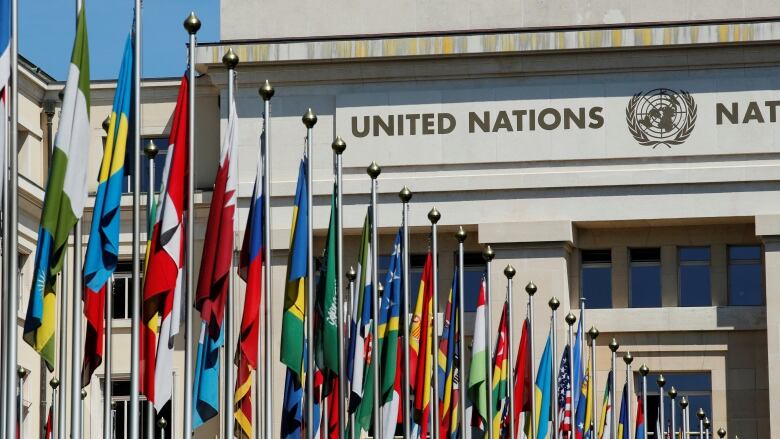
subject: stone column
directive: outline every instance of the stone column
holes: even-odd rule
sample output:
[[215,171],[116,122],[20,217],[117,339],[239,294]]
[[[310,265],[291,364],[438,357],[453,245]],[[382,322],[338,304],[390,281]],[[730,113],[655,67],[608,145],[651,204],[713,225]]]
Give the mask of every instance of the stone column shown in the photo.
[[[780,215],[767,215],[763,216],[757,216],[755,221],[756,235],[762,238],[764,246],[764,260],[767,331],[767,360],[769,365],[780,364],[780,315],[775,311],[780,310],[780,295],[776,294],[780,289]],[[769,429],[772,437],[780,436],[780,375],[768,373],[769,399]]]

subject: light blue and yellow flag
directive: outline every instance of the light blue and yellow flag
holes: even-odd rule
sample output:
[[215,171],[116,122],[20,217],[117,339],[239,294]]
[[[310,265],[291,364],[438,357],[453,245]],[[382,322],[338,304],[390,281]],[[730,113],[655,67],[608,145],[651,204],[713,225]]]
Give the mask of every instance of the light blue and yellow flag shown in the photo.
[[544,439],[548,438],[548,434],[550,418],[550,411],[552,392],[551,393],[552,370],[551,338],[549,334],[539,366],[534,389],[535,393],[535,401],[536,403],[535,412],[537,431],[536,439]]

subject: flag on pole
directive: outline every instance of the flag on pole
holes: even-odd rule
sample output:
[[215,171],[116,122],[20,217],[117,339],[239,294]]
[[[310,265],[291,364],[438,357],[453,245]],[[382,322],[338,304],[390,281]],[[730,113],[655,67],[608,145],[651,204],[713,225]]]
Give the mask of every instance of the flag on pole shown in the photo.
[[499,322],[498,331],[493,360],[492,379],[493,388],[491,390],[493,397],[492,417],[491,421],[493,425],[493,437],[490,439],[498,439],[506,436],[506,434],[502,434],[502,425],[504,425],[504,414],[509,404],[508,381],[508,351],[509,347],[507,342],[508,338],[508,303],[505,301]]
[[489,368],[489,360],[487,352],[487,338],[485,325],[486,315],[486,309],[485,296],[486,282],[483,274],[478,295],[472,345],[472,354],[468,385],[469,395],[472,405],[472,421],[471,425],[485,431],[485,424],[492,421],[487,404],[487,375]]
[[133,51],[132,36],[128,36],[125,46],[111,114],[108,132],[98,177],[98,184],[84,265],[84,313],[87,321],[82,370],[82,387],[89,385],[93,373],[102,362],[105,312],[105,297],[109,283],[117,265],[119,250],[120,207],[129,124],[132,89]]
[[580,395],[575,414],[575,439],[585,439],[590,434],[591,410],[591,405],[589,402],[589,396],[592,392],[592,389],[590,385],[590,376],[589,372],[590,368],[588,364],[581,384],[580,391]]
[[552,391],[551,387],[552,379],[552,368],[551,335],[548,335],[544,350],[539,365],[534,389],[536,406],[534,409],[534,415],[536,419],[537,432],[536,439],[545,439],[548,433],[549,427]]
[[[0,169],[6,169],[5,157],[8,143],[8,101],[7,96],[9,91],[8,87],[10,76],[10,51],[11,29],[11,0],[0,0],[0,42],[0,121],[4,121],[0,125]],[[4,194],[4,188],[5,178],[0,178],[0,194]]]
[[585,374],[585,365],[583,349],[584,342],[583,338],[584,332],[582,314],[581,312],[575,337],[572,353],[572,380],[573,398],[572,403],[575,408],[579,406],[580,391]]
[[357,284],[355,291],[356,297],[354,301],[350,325],[350,340],[347,365],[347,374],[350,379],[349,413],[355,413],[361,404],[364,394],[364,372],[367,360],[370,359],[371,336],[371,300],[372,288],[371,281],[372,277],[371,270],[371,231],[370,216],[367,212],[363,225],[356,276]]
[[304,333],[305,303],[307,273],[310,256],[308,252],[308,208],[306,202],[308,195],[306,168],[307,157],[300,161],[297,185],[293,208],[293,215],[285,293],[281,337],[281,361],[297,375],[302,376]]
[[453,283],[449,295],[448,301],[444,316],[444,324],[439,346],[438,361],[438,379],[443,385],[439,390],[440,415],[441,419],[440,430],[443,439],[456,439],[459,434],[459,406],[460,383],[458,330],[459,332],[458,311],[458,285],[458,269],[454,269]]
[[[531,392],[533,391],[531,380],[531,366],[529,327],[529,323],[528,319],[524,319],[522,327],[522,333],[517,356],[515,361],[514,390],[515,411],[514,416],[515,421],[514,430],[516,434],[520,432],[521,411],[530,414],[532,410],[531,403]],[[530,421],[526,424],[526,436],[530,436]],[[505,422],[509,422],[508,415]]]
[[[305,296],[309,258],[308,251],[308,208],[306,203],[308,191],[306,180],[306,157],[300,163],[296,191],[294,201],[290,245],[290,252],[288,257],[287,280],[285,291],[284,312],[282,321],[281,360],[287,367],[281,429],[282,438],[300,438],[303,421],[303,385],[305,378],[304,373],[311,372],[305,370],[306,362],[305,335],[304,328]],[[315,389],[311,389],[309,393],[313,395]]]
[[171,398],[171,374],[174,337],[178,334],[180,325],[181,298],[184,278],[185,235],[183,219],[187,198],[187,163],[189,159],[187,148],[188,81],[185,75],[182,79],[173,118],[173,122],[158,204],[160,208],[157,213],[149,245],[144,281],[140,346],[141,393],[154,403],[155,409],[160,410]]
[[572,430],[572,393],[570,371],[570,346],[567,344],[564,349],[558,373],[558,401],[557,408],[560,421],[559,427],[560,437],[565,438],[569,438]]
[[612,383],[612,377],[613,371],[610,371],[608,376],[602,403],[602,410],[599,425],[601,429],[600,430],[598,436],[599,439],[611,439],[611,418],[610,414],[613,409],[611,405]]
[[262,182],[262,159],[258,158],[256,178],[241,250],[239,258],[239,275],[246,283],[245,299],[236,355],[237,371],[234,412],[237,425],[246,437],[252,437],[252,374],[258,367],[258,343],[260,319],[260,308],[262,293],[263,249],[265,244],[263,240],[264,222]]
[[[644,417],[643,403],[643,399],[639,394],[637,397],[637,404],[636,425],[636,433],[635,438],[643,438],[645,434],[645,429],[646,427]],[[626,386],[627,389],[627,383]]]
[[331,201],[331,211],[325,251],[316,292],[315,316],[315,333],[316,359],[318,366],[321,370],[335,374],[339,374],[338,339],[339,335],[338,326],[338,304],[336,286],[336,219],[337,210],[336,205],[336,186],[334,185]]
[[56,277],[61,270],[67,247],[68,235],[82,214],[87,194],[87,170],[84,165],[88,160],[90,142],[92,131],[89,122],[90,100],[90,86],[87,23],[85,9],[79,6],[76,27],[76,32],[67,81],[65,86],[58,133],[55,139],[38,233],[34,269],[34,275],[24,327],[24,340],[40,354],[49,371],[53,371],[55,355],[56,299]]
[[[619,416],[618,431],[618,439],[630,439],[630,427],[628,424],[628,412],[627,408],[628,398],[628,387],[625,383],[623,390],[621,401],[621,407]],[[637,434],[636,438],[641,438]]]
[[[398,353],[400,345],[399,330],[402,267],[401,258],[401,239],[402,229],[398,230],[393,245],[393,251],[390,259],[385,281],[385,288],[381,300],[378,329],[380,362],[387,366],[381,368],[380,387],[381,416],[382,422],[382,437],[389,438],[394,437],[399,416],[402,369],[400,360],[403,358]],[[375,365],[370,365],[368,374],[372,373],[371,368]]]
[[426,257],[410,329],[410,383],[413,387],[414,412],[414,421],[419,427],[419,437],[426,438],[428,433],[431,392],[431,377],[433,369],[433,317],[432,301],[433,293],[432,255],[430,249]]
[[234,158],[237,143],[238,129],[238,120],[235,103],[231,101],[229,105],[227,128],[220,155],[206,229],[195,301],[195,308],[202,314],[201,337],[198,348],[194,380],[192,425],[194,430],[219,413],[219,385],[220,369],[219,350],[224,344],[224,333],[223,322],[228,295],[233,258],[237,179]]

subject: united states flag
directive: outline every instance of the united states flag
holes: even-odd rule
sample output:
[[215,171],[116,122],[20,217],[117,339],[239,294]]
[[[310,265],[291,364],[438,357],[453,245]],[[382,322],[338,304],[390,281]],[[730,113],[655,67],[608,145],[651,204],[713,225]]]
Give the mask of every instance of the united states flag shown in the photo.
[[565,439],[571,437],[572,411],[572,399],[570,369],[570,348],[567,344],[564,350],[559,369],[557,387],[558,385],[558,407],[560,423],[560,438]]

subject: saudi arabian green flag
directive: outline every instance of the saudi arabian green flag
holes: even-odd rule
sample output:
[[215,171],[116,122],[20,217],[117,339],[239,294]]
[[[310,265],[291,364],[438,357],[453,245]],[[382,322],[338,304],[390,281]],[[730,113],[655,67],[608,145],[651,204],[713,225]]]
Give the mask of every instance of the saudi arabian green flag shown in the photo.
[[[87,193],[87,166],[92,131],[89,124],[90,90],[88,42],[85,9],[79,4],[75,38],[63,100],[58,131],[54,143],[54,147],[39,228],[35,259],[34,275],[24,327],[24,340],[40,354],[50,371],[54,369],[56,313],[56,279],[61,270],[66,252],[69,233],[82,215]],[[74,300],[81,300],[81,292],[77,292]]]
[[339,370],[338,339],[338,304],[336,286],[336,223],[335,186],[331,199],[331,211],[329,227],[327,237],[327,244],[324,255],[317,290],[317,312],[319,316],[315,333],[315,337],[317,349],[316,358],[319,368],[323,370],[328,369],[338,374]]

